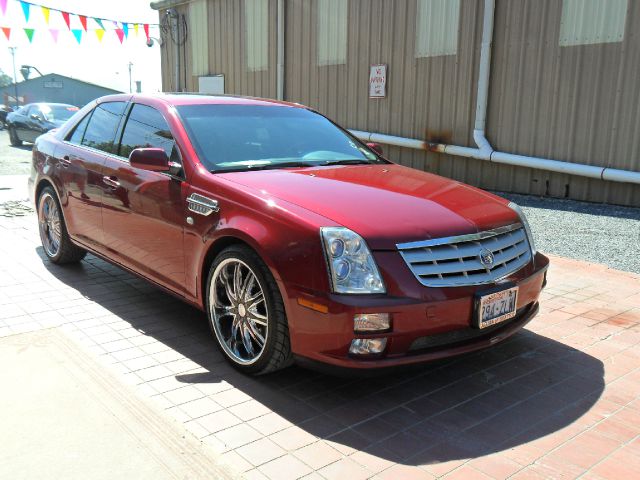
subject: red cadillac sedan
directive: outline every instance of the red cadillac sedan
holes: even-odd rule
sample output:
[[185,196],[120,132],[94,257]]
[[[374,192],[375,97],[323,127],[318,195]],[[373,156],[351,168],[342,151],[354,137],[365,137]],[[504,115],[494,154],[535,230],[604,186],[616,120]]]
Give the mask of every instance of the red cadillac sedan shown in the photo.
[[258,374],[275,371],[296,361],[357,369],[381,368],[428,361],[489,347],[517,332],[538,313],[538,297],[546,282],[547,257],[537,253],[527,221],[516,204],[459,182],[394,164],[383,157],[379,145],[365,144],[324,116],[300,105],[239,96],[163,95],[119,95],[103,97],[83,108],[60,128],[37,138],[29,185],[36,205],[43,250],[52,263],[79,262],[88,251],[144,278],[205,311],[219,347],[231,363],[245,373]]

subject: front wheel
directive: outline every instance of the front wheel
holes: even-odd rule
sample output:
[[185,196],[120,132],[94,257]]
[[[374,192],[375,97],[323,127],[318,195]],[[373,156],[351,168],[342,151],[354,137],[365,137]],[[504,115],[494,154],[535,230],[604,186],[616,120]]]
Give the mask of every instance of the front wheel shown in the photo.
[[224,249],[216,258],[209,271],[206,300],[209,323],[221,350],[233,366],[242,372],[256,375],[270,372],[286,367],[292,363],[288,326],[283,302],[275,281],[269,269],[255,252],[246,246],[236,245]]
[[52,187],[48,186],[43,189],[38,198],[37,209],[40,237],[45,254],[50,261],[57,264],[73,263],[78,262],[84,258],[86,251],[72,243],[68,233],[56,194]]

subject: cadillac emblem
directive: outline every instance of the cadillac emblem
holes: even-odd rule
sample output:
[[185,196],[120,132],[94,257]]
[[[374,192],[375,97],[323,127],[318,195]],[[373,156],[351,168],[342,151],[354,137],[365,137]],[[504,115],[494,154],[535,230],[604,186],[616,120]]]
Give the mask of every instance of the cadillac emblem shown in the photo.
[[479,259],[481,264],[487,268],[491,268],[494,262],[494,256],[492,252],[490,250],[486,249],[482,249],[479,253]]

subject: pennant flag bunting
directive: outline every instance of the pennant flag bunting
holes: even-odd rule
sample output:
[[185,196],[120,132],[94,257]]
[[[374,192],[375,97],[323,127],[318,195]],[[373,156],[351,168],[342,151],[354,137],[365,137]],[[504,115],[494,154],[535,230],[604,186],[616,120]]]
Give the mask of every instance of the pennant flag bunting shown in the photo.
[[29,20],[30,12],[30,4],[22,1],[20,2],[22,7],[26,22],[30,21]]
[[30,43],[32,42],[34,34],[34,29],[25,28],[23,29]]
[[61,11],[62,16],[69,30],[70,30],[70,16],[69,12],[67,12]]
[[80,29],[73,29],[71,30],[78,44],[80,44],[82,37],[82,33],[84,32]]
[[[142,26],[146,39],[150,40],[150,26],[159,24],[138,23],[134,23],[94,17],[89,17],[71,12],[60,10],[54,8],[53,10],[60,13],[69,31],[73,34],[79,45],[82,39],[83,33],[88,33],[88,19],[91,19],[98,25],[99,29],[94,30],[98,41],[102,42],[106,30],[104,22],[108,22],[114,26],[108,29],[114,31],[121,44],[127,39],[132,27],[136,37],[140,36],[140,26]],[[17,0],[21,7],[27,25],[30,20],[31,7],[40,7],[41,12],[46,25],[50,26],[50,20],[51,8],[43,5],[26,0]],[[56,28],[47,28],[54,43],[58,43],[60,29]],[[32,28],[22,28],[30,43],[32,43],[36,29]],[[72,14],[77,16],[82,28],[74,29],[71,28],[71,18]],[[0,14],[6,15],[8,0],[0,0]],[[12,27],[0,27],[5,37],[9,40],[11,35]]]

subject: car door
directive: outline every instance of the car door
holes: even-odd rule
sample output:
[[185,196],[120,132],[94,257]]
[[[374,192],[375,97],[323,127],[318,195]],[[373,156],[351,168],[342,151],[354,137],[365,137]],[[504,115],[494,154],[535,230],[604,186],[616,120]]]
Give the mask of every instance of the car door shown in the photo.
[[126,107],[126,102],[107,102],[99,104],[80,121],[56,150],[55,155],[58,161],[56,174],[62,183],[61,201],[67,228],[72,236],[89,247],[100,252],[104,249],[101,202],[104,183],[102,171],[107,153],[112,153],[114,139]]
[[39,105],[33,105],[26,116],[25,123],[24,136],[20,135],[22,139],[28,142],[34,142],[37,137],[45,132],[44,124],[45,124],[43,112]]
[[34,108],[34,105],[29,105],[24,107],[16,113],[13,117],[13,126],[20,140],[28,141],[28,129],[27,120],[31,112]]
[[186,186],[181,177],[181,168],[177,167],[173,175],[134,168],[129,164],[128,157],[133,149],[143,147],[162,147],[173,162],[180,163],[180,154],[166,121],[160,112],[153,107],[141,104],[133,104],[128,114],[121,136],[121,141],[117,155],[107,155],[103,171],[104,180],[102,205],[104,240],[111,257],[117,258],[119,262],[164,286],[178,292],[183,292],[185,280],[183,237]]

